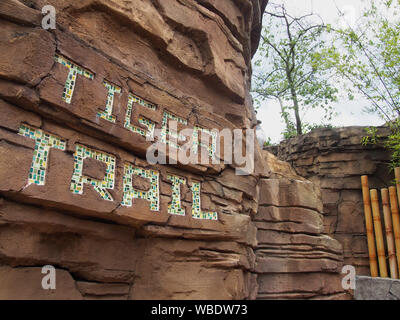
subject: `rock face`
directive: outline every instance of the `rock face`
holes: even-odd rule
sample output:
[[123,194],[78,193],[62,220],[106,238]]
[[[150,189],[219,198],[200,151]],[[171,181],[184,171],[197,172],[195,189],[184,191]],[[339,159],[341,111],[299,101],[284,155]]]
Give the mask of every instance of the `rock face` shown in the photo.
[[393,279],[379,278],[374,278],[363,276],[356,277],[355,300],[400,300],[400,280]]
[[[310,180],[320,187],[322,197],[324,218],[324,233],[332,236],[342,244],[344,249],[344,264],[356,266],[357,275],[369,275],[369,264],[360,176],[368,174],[370,189],[387,187],[394,178],[387,167],[391,157],[390,153],[380,145],[374,145],[362,146],[361,141],[362,137],[366,136],[365,127],[348,127],[339,129],[319,129],[303,136],[285,141],[272,151],[277,154],[280,159],[288,161],[299,175]],[[387,128],[381,127],[377,134],[384,138],[389,132]]]
[[[179,129],[196,128],[197,135],[212,135],[211,129],[253,129],[257,123],[250,96],[250,59],[258,44],[263,12],[267,1],[255,0],[214,1],[210,0],[160,0],[150,1],[86,0],[82,1],[52,0],[3,0],[0,5],[0,110],[0,266],[0,299],[206,299],[343,298],[338,271],[341,259],[340,243],[322,234],[322,206],[317,188],[310,182],[297,176],[290,167],[255,148],[255,170],[248,176],[236,175],[237,164],[191,164],[180,162],[169,152],[169,165],[149,164],[145,155],[153,143],[150,138],[159,130],[158,140],[170,150],[184,146],[165,137],[173,135],[168,122],[173,119]],[[55,266],[57,275],[57,289],[45,291],[41,288],[41,268],[46,265]],[[41,29],[42,9],[47,4],[55,7],[57,25],[55,30]],[[198,148],[212,153],[213,149],[197,143]]]
[[258,212],[254,219],[258,230],[257,235],[258,245],[256,249],[256,270],[259,286],[258,299],[345,299],[349,298],[343,291],[339,274],[341,270],[343,260],[341,243],[323,234],[323,207],[319,189],[311,182],[297,175],[289,164],[278,160],[271,154],[264,150],[264,160],[272,172],[270,176],[262,178],[260,184],[260,195]]

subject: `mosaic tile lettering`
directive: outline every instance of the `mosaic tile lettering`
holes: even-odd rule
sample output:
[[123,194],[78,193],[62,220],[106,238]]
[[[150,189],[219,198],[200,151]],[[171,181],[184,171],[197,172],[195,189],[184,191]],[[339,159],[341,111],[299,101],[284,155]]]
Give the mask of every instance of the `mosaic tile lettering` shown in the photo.
[[106,107],[104,111],[99,111],[97,115],[101,117],[101,118],[111,122],[114,123],[116,122],[116,117],[112,114],[113,110],[114,97],[116,93],[121,93],[121,88],[108,82],[104,79],[103,83],[106,88],[107,88],[108,92],[107,98]]
[[48,159],[51,147],[57,149],[64,151],[66,150],[66,142],[60,138],[45,132],[39,129],[32,128],[25,125],[21,125],[19,130],[19,134],[29,138],[35,140],[35,145],[32,162],[29,173],[28,180],[28,185],[35,184],[43,186],[45,183],[46,172]]
[[70,104],[72,99],[77,77],[77,75],[81,75],[91,80],[95,79],[94,78],[94,74],[89,71],[77,65],[65,58],[57,54],[55,56],[55,61],[61,64],[69,69],[69,73],[67,78],[62,96],[62,98],[66,103]]
[[[160,140],[161,142],[169,145],[177,149],[178,149],[182,148],[176,143],[178,140],[183,141],[187,138],[183,134],[179,134],[174,130],[170,130],[168,124],[168,120],[172,120],[182,124],[187,125],[187,120],[184,119],[174,115],[168,112],[164,111],[162,123],[162,126]],[[174,141],[169,140],[172,137]]]
[[[192,150],[194,154],[197,154],[199,148],[202,147],[208,150],[209,156],[210,158],[214,158],[216,153],[217,141],[217,133],[211,130],[199,127],[200,126],[194,126],[192,140],[193,141]],[[201,141],[200,143],[199,135],[199,131],[200,133],[209,135],[211,138],[211,145],[210,143],[206,144]]]
[[191,189],[193,198],[192,209],[192,216],[194,219],[213,220],[218,220],[218,216],[217,212],[206,212],[202,211],[201,206],[201,184],[198,182],[193,182],[192,185]]
[[[124,206],[131,207],[133,203],[133,199],[141,199],[146,200],[150,202],[150,211],[159,211],[160,207],[159,200],[159,172],[154,170],[148,170],[138,167],[134,167],[130,164],[126,163],[124,167],[123,188],[124,191],[122,203],[120,203]],[[146,179],[150,181],[150,188],[148,191],[144,191],[135,189],[132,185],[133,181],[133,175],[139,176]]]
[[[114,185],[116,165],[116,158],[112,155],[86,147],[82,145],[76,145],[76,150],[74,156],[74,170],[71,181],[70,190],[75,194],[83,194],[83,185],[86,184],[92,185],[96,191],[100,194],[101,198],[108,201],[113,201],[111,194],[105,189],[113,189]],[[86,158],[89,158],[103,162],[107,165],[105,177],[102,181],[83,175],[83,163]]]
[[172,200],[170,204],[168,206],[168,213],[173,215],[177,215],[184,216],[185,212],[184,208],[182,208],[181,203],[181,185],[185,185],[186,184],[186,180],[185,178],[181,178],[173,175],[169,175],[168,174],[167,179],[172,182]]
[[156,106],[132,94],[130,94],[128,98],[128,103],[127,110],[125,118],[124,127],[132,132],[137,133],[145,137],[154,137],[155,123],[152,121],[142,117],[139,117],[138,122],[147,128],[148,130],[143,129],[139,127],[134,126],[131,124],[131,120],[133,109],[133,103],[137,103],[143,106],[152,110],[156,110]]

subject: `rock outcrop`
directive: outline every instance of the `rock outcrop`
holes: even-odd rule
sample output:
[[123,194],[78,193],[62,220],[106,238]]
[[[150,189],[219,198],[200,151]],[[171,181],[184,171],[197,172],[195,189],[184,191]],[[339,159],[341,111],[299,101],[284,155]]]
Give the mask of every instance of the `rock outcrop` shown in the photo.
[[[312,183],[298,177],[288,165],[274,160],[256,148],[253,173],[247,176],[236,175],[237,164],[194,164],[170,161],[176,159],[170,155],[168,166],[146,162],[146,155],[153,142],[149,140],[158,128],[161,132],[158,138],[166,144],[165,136],[172,136],[168,123],[174,119],[179,129],[196,128],[198,134],[212,135],[210,129],[253,129],[257,123],[250,96],[250,59],[256,50],[261,28],[261,17],[267,2],[263,0],[205,0],[148,0],[144,1],[94,0],[3,0],[0,5],[0,111],[0,274],[0,299],[235,299],[290,298],[338,298],[343,296],[340,286],[340,245],[334,240],[322,234],[321,204],[318,191]],[[57,273],[57,290],[44,291],[41,287],[41,266],[54,265]],[[55,6],[57,24],[55,31],[41,28],[41,9],[46,5]],[[171,140],[168,149],[178,148]]]
[[[380,188],[387,187],[394,178],[388,167],[391,157],[389,151],[379,144],[370,144],[366,146],[361,144],[362,137],[367,135],[364,127],[346,127],[335,129],[319,129],[305,135],[282,142],[273,152],[282,160],[286,161],[292,165],[297,174],[308,179],[320,188],[322,197],[324,218],[324,233],[335,238],[344,246],[344,264],[355,266],[358,275],[370,275],[368,253],[360,176],[368,175],[370,188]],[[388,128],[380,127],[377,134],[383,138],[389,134]]]
[[343,260],[341,243],[323,234],[323,207],[320,190],[315,184],[297,175],[294,170],[288,163],[280,161],[274,156],[264,150],[264,160],[272,172],[268,177],[263,177],[260,182],[260,195],[258,212],[254,219],[258,230],[257,235],[258,245],[256,249],[256,269],[259,287],[258,294],[258,299],[347,299],[351,297],[342,291],[340,276]]

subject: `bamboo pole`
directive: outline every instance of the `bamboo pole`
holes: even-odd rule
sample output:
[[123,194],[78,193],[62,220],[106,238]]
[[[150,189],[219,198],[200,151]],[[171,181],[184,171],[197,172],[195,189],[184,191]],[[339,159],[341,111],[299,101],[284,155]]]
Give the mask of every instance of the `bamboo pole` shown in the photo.
[[368,181],[368,176],[362,176],[361,178],[363,198],[366,227],[367,238],[369,257],[370,268],[370,272],[372,277],[378,277],[378,267],[376,255],[376,251],[374,235],[373,224],[370,196]]
[[382,202],[383,208],[384,220],[386,235],[388,253],[389,263],[390,275],[392,279],[398,279],[398,275],[396,258],[395,245],[393,234],[392,220],[391,213],[389,205],[389,193],[387,188],[383,188],[385,189],[381,189]]
[[399,209],[396,194],[396,188],[394,187],[389,187],[390,200],[392,215],[393,228],[395,241],[396,253],[397,259],[398,271],[400,274],[400,220]]
[[396,188],[397,190],[398,204],[400,204],[400,168],[398,167],[396,168],[395,168],[394,172],[395,172]]
[[378,193],[376,189],[372,189],[370,192],[372,208],[373,217],[375,234],[377,251],[378,255],[378,260],[380,275],[383,278],[387,278],[388,276],[385,251],[381,220],[380,215],[379,202],[378,197]]

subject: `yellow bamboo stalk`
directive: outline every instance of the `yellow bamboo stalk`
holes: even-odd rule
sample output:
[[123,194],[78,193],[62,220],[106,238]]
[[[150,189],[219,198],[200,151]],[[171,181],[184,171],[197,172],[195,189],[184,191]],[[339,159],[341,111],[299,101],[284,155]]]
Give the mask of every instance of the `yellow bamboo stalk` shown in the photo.
[[388,276],[385,251],[383,234],[382,229],[382,225],[380,215],[380,210],[379,206],[378,193],[376,189],[371,189],[370,193],[372,208],[373,217],[376,243],[378,258],[379,269],[380,273],[380,277],[387,278]]
[[398,279],[397,263],[396,260],[395,243],[393,233],[392,220],[391,213],[389,205],[389,193],[387,188],[383,188],[385,189],[381,189],[382,202],[383,208],[384,219],[386,235],[388,254],[389,262],[390,276],[394,279]]
[[398,168],[395,168],[394,173],[395,171],[396,188],[397,190],[398,204],[400,204],[400,167],[396,167]]
[[392,214],[392,218],[394,235],[396,251],[398,270],[399,274],[400,272],[400,220],[399,209],[396,194],[396,188],[394,187],[389,187],[390,201]]
[[373,223],[371,207],[370,195],[368,181],[368,176],[362,176],[361,178],[363,198],[366,229],[368,248],[369,255],[370,271],[372,277],[378,277],[378,267],[376,255],[375,239],[374,236]]

